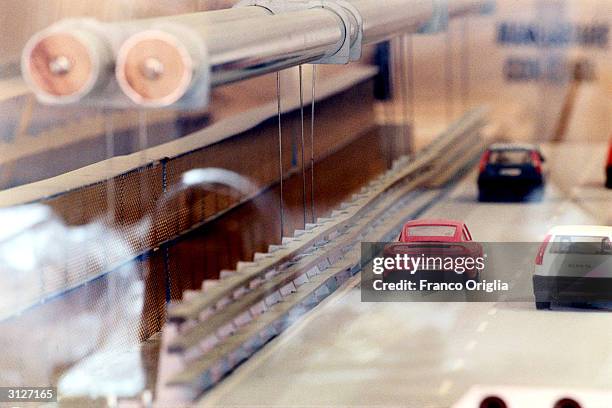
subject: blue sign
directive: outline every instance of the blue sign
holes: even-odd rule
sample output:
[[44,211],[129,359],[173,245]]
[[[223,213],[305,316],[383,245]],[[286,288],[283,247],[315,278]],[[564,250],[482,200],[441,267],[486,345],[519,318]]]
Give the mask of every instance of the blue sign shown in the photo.
[[519,45],[541,47],[559,47],[557,48],[572,46],[607,48],[609,41],[610,28],[608,24],[582,24],[560,23],[550,27],[541,24],[533,23],[507,22],[501,22],[497,28],[497,43],[501,45]]

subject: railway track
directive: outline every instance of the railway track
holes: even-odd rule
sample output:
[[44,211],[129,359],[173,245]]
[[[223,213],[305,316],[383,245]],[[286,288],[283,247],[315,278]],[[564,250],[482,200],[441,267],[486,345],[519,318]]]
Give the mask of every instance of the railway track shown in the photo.
[[360,242],[391,240],[405,220],[411,217],[432,198],[422,193],[424,187],[440,187],[449,181],[463,168],[471,164],[484,148],[483,134],[486,124],[487,109],[479,108],[466,114],[412,160],[404,157],[395,162],[390,170],[373,181],[327,218],[319,218],[315,224],[307,224],[304,230],[296,230],[293,237],[285,237],[280,245],[271,245],[267,253],[256,253],[252,262],[239,262],[235,271],[222,271],[219,281],[204,281],[202,290],[185,292],[182,301],[170,305],[162,335],[155,401],[161,405],[168,402],[191,404],[274,337],[278,335],[300,316],[315,306],[360,270]]

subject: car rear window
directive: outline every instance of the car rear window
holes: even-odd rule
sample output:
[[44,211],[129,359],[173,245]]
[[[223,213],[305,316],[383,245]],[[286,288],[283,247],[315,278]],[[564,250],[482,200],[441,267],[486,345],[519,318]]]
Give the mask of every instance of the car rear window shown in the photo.
[[408,236],[412,236],[425,237],[429,236],[446,237],[454,237],[456,230],[456,226],[438,225],[425,225],[423,226],[416,226],[408,227],[407,230]]
[[561,254],[582,254],[587,255],[612,254],[612,246],[608,237],[596,236],[573,236],[565,235],[565,236],[556,236],[550,248],[550,253]]
[[529,151],[525,150],[506,150],[502,151],[492,151],[489,156],[489,164],[500,165],[521,165],[531,163],[531,155]]

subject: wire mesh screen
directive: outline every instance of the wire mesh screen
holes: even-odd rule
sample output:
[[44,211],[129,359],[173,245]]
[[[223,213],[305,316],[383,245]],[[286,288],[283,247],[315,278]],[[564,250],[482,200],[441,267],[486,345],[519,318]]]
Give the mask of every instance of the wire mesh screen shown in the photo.
[[[13,294],[0,300],[0,345],[9,352],[0,356],[0,382],[5,385],[58,384],[65,394],[103,395],[108,394],[133,395],[149,381],[141,368],[151,366],[150,358],[143,354],[142,343],[160,330],[164,322],[167,302],[183,298],[184,290],[201,288],[206,279],[217,279],[221,270],[234,268],[238,260],[251,260],[254,252],[267,250],[267,245],[280,241],[278,143],[276,118],[262,122],[256,127],[218,143],[152,162],[124,173],[25,205],[3,209],[0,215],[15,224],[15,231],[0,234],[0,256],[5,275],[17,278],[0,283],[2,293]],[[346,160],[346,172],[360,173],[350,183],[340,180],[320,186],[348,195],[356,188],[355,179],[365,180],[384,169],[388,159],[378,161],[384,165],[360,169],[360,159],[339,157],[337,150],[351,143],[381,146],[378,136],[370,134],[363,143],[357,136],[373,129],[372,86],[369,79],[318,104],[317,125],[325,129],[317,138],[315,157],[326,172]],[[283,169],[285,176],[285,235],[303,226],[301,164],[298,152],[300,113],[294,111],[283,116]],[[371,147],[364,160],[387,153]],[[325,211],[334,204],[321,199],[320,210]],[[15,248],[28,248],[28,254],[10,254]],[[126,378],[120,377],[123,372],[141,374]],[[359,154],[357,148],[349,148],[350,154]],[[346,117],[346,122],[337,121],[338,116]],[[326,191],[318,191],[322,198]]]

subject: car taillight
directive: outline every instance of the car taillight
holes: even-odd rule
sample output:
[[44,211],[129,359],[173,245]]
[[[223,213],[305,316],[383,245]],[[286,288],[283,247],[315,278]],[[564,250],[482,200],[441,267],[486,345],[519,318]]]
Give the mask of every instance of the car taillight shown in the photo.
[[544,239],[539,248],[537,254],[535,261],[536,265],[542,265],[543,261],[544,254],[551,238],[551,234],[547,234]]
[[484,171],[489,160],[490,152],[491,151],[487,151],[483,153],[479,166],[479,171],[482,172]]
[[542,172],[542,165],[540,157],[538,153],[539,152],[533,151],[532,150],[531,155],[532,162],[537,172],[540,173]]

